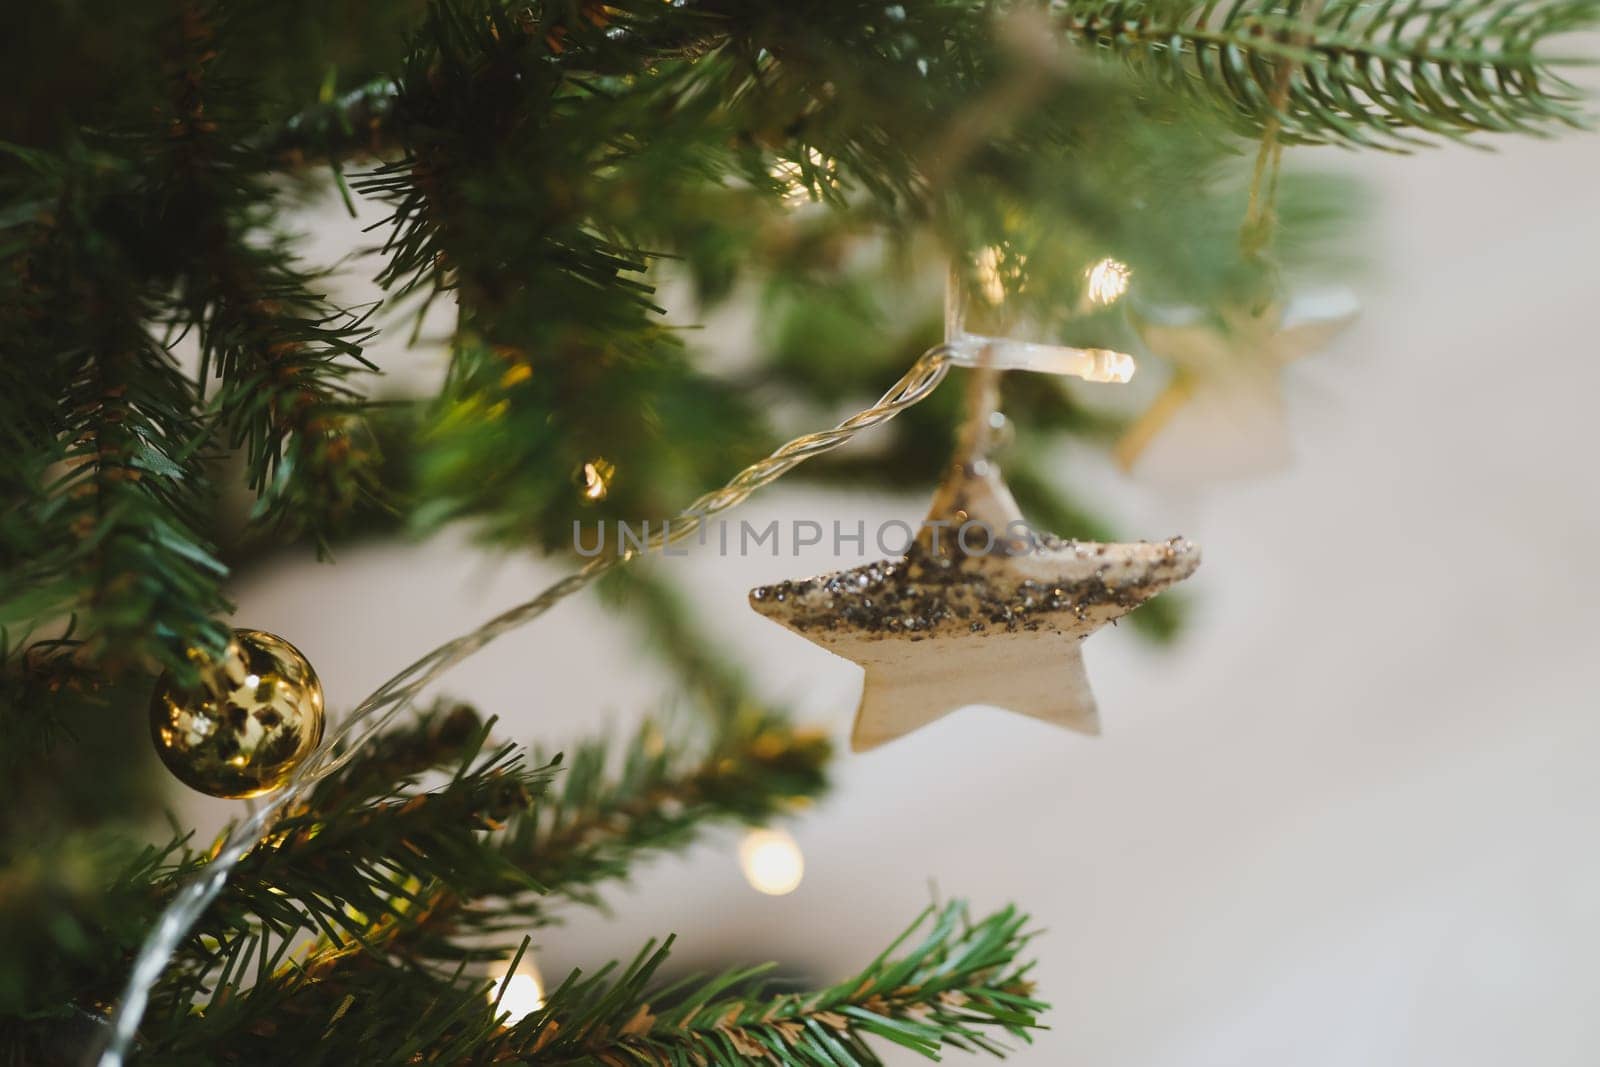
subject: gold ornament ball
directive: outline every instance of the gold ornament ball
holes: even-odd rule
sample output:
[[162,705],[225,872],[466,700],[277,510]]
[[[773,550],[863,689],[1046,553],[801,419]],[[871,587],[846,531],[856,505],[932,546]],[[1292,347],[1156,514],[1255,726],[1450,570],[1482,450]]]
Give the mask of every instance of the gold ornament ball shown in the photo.
[[158,679],[150,706],[151,735],[161,760],[177,778],[195,790],[218,797],[237,799],[260,795],[278,788],[319,745],[324,731],[323,692],[317,676],[307,659],[292,644],[268,632],[236,629],[220,663],[195,649],[188,655],[199,667],[198,681],[183,686],[169,670]]

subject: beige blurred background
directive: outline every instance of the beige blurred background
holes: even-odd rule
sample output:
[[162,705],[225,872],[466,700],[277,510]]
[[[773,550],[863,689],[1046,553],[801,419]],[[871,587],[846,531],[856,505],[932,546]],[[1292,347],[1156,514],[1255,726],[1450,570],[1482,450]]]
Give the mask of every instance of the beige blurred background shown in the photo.
[[[1285,474],[1247,483],[1158,492],[1120,479],[1097,454],[1064,455],[1063,472],[1143,536],[1188,535],[1205,545],[1191,626],[1174,651],[1156,652],[1125,629],[1097,634],[1086,647],[1107,730],[1094,741],[993,709],[968,709],[887,748],[838,760],[836,790],[793,829],[807,857],[805,881],[788,897],[762,897],[743,882],[731,833],[642,869],[632,885],[611,893],[615,919],[575,912],[570,926],[541,933],[536,952],[547,978],[634,951],[647,936],[678,932],[679,962],[781,959],[793,970],[831,981],[863,963],[937,892],[986,908],[1015,900],[1037,916],[1040,995],[1054,1004],[1047,1031],[1014,1062],[1122,1067],[1589,1064],[1600,1041],[1600,702],[1599,360],[1597,354],[1600,139],[1512,143],[1499,155],[1454,148],[1407,159],[1298,154],[1293,161],[1356,168],[1377,191],[1363,318],[1331,349],[1294,367],[1286,378],[1297,459]],[[560,572],[534,560],[484,556],[455,535],[426,544],[346,548],[335,568],[303,563],[259,575],[239,591],[239,623],[289,635],[318,665],[334,707],[347,707],[409,660],[539,589]],[[501,717],[507,736],[558,743],[663,706],[667,680],[589,596],[484,650],[439,687]],[[798,558],[721,558],[699,549],[666,565],[764,689],[845,740],[861,672],[755,616],[744,603],[750,585],[860,563],[811,549]],[[920,519],[931,485],[892,499],[772,490],[749,505],[744,518]],[[331,210],[310,218],[337,250],[355,229]],[[437,374],[437,355],[418,353],[412,372]]]

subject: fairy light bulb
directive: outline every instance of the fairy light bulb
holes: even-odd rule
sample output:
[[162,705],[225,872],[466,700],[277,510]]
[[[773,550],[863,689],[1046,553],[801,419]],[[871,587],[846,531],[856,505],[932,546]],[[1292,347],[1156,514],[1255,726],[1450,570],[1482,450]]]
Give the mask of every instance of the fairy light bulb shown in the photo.
[[1126,264],[1108,257],[1092,265],[1086,272],[1088,298],[1091,303],[1100,306],[1110,305],[1122,297],[1128,289],[1132,273]]
[[[947,291],[945,356],[954,364],[966,367],[1072,376],[1096,383],[1127,383],[1137,372],[1137,361],[1128,353],[1110,349],[1078,347],[968,331],[961,281],[953,273]],[[1026,258],[996,245],[980,249],[973,257],[973,280],[982,299],[995,308],[1004,303],[1008,289],[1019,289]],[[1108,258],[1096,263],[1086,272],[1089,288],[1086,299],[1110,304],[1127,290],[1130,272],[1124,263]]]
[[739,850],[742,871],[752,888],[767,895],[780,896],[793,892],[801,883],[804,871],[804,858],[798,844],[790,834],[783,830],[757,829],[751,831],[741,842]]
[[961,334],[949,343],[949,358],[955,365],[973,368],[988,367],[1003,371],[1024,371],[1077,377],[1090,382],[1103,383],[1127,383],[1137,373],[1137,362],[1131,354],[1115,350],[1094,348],[1088,349],[966,334]]
[[492,1005],[498,1000],[498,1012],[508,1015],[507,1022],[512,1025],[525,1017],[540,1010],[544,1005],[544,989],[542,979],[532,961],[524,955],[514,972],[507,969],[501,971],[489,989],[489,999]]
[[1090,382],[1123,384],[1131,381],[1137,370],[1136,358],[1127,353],[1106,349],[1092,349],[1087,351],[1090,365],[1088,370],[1080,376]]
[[602,458],[597,458],[583,464],[579,473],[582,495],[589,501],[604,500],[609,490],[609,482],[615,471],[615,465]]

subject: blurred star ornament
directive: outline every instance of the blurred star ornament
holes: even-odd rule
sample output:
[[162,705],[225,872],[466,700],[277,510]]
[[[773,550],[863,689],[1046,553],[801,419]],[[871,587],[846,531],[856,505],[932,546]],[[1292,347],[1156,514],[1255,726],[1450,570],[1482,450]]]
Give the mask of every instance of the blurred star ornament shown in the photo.
[[236,629],[220,663],[192,648],[187,655],[199,668],[195,684],[181,685],[169,670],[158,679],[150,706],[151,735],[161,760],[177,778],[195,790],[214,796],[237,799],[259,795],[279,788],[320,743],[324,728],[323,692],[316,674],[307,659],[289,642],[264,631]]
[[[757,588],[749,595],[754,610],[865,669],[864,688],[850,742],[854,751],[866,751],[974,703],[997,706],[1087,734],[1099,733],[1098,713],[1082,659],[1081,640],[1195,571],[1199,549],[1181,537],[1164,543],[1104,544],[1066,540],[1029,530],[992,460],[969,458],[956,464],[938,491],[922,530],[902,558],[808,579]],[[983,457],[981,446],[963,450],[970,457]]]
[[1308,292],[1257,310],[1228,306],[1216,315],[1191,307],[1133,313],[1133,324],[1149,350],[1172,363],[1174,377],[1119,441],[1114,453],[1122,469],[1153,482],[1191,482],[1195,480],[1259,476],[1283,469],[1291,452],[1280,374],[1287,365],[1324,347],[1356,318],[1359,303],[1347,289]]

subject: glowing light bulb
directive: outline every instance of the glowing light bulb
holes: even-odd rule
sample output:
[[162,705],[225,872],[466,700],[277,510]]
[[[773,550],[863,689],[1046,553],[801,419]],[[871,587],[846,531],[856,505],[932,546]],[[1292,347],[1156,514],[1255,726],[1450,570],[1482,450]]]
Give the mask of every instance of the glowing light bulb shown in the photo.
[[801,883],[804,871],[804,858],[798,845],[790,834],[782,830],[758,829],[750,832],[741,843],[739,850],[741,867],[748,882],[756,890],[768,895],[785,895],[795,890]]
[[1130,282],[1131,272],[1127,265],[1111,258],[1105,258],[1091,266],[1086,272],[1087,284],[1087,295],[1090,302],[1097,305],[1105,306],[1115,302],[1127,291]]
[[591,501],[603,500],[608,492],[610,479],[615,474],[615,466],[601,457],[583,464],[580,473],[583,497]]
[[1093,348],[1086,349],[964,334],[950,342],[949,358],[957,365],[969,367],[989,367],[1004,371],[1015,370],[1073,376],[1096,383],[1127,383],[1137,372],[1137,363],[1132,355],[1114,350]]
[[508,1015],[507,1023],[514,1024],[530,1014],[539,1011],[544,1005],[544,990],[542,980],[536,968],[525,955],[519,963],[517,972],[502,972],[490,988],[489,998],[492,1005],[498,997],[499,1012]]
[[1127,383],[1133,378],[1137,370],[1137,363],[1132,355],[1114,350],[1102,349],[1092,349],[1087,352],[1092,365],[1082,376],[1086,381],[1106,383]]

